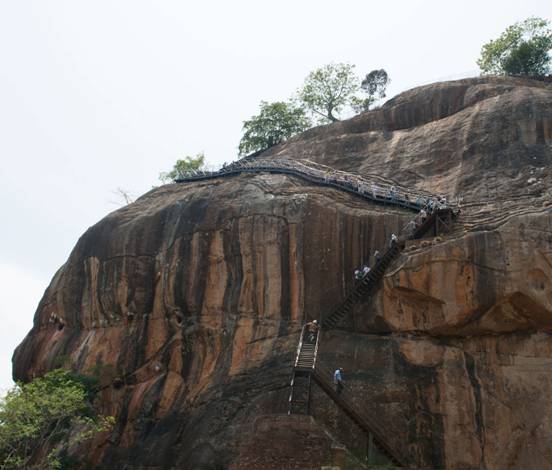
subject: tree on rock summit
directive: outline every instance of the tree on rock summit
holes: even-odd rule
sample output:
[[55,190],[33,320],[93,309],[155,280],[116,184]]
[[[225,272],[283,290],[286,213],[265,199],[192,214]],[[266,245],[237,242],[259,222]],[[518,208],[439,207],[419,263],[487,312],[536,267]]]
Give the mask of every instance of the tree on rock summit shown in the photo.
[[360,112],[367,111],[377,100],[385,97],[385,92],[390,80],[385,69],[372,70],[361,82],[354,72],[354,65],[343,63],[335,64],[331,63],[312,71],[307,77],[302,87],[298,90],[296,99],[289,102],[261,102],[259,114],[252,117],[243,124],[244,133],[239,144],[239,154],[243,156],[253,152],[263,150],[286,140],[294,135],[312,127],[314,121],[322,124],[338,121],[340,112],[351,111]]
[[369,110],[372,105],[379,100],[386,97],[386,91],[387,87],[391,81],[387,73],[383,68],[378,70],[373,70],[367,74],[361,84],[361,89],[365,91],[368,96],[365,98],[361,98],[353,97],[352,106],[355,111],[360,112]]
[[328,64],[311,72],[306,78],[302,87],[298,91],[298,95],[299,99],[307,109],[320,118],[322,122],[334,122],[339,120],[337,116],[344,108],[352,104],[352,100],[355,95],[360,90],[360,84],[358,78],[354,72],[354,65],[343,63],[336,64]]
[[549,21],[541,18],[533,17],[509,26],[498,38],[483,45],[480,58],[476,61],[483,74],[543,76],[550,72],[551,57],[549,53],[552,49],[552,32]]
[[[385,97],[385,90],[390,81],[385,69],[375,70],[366,75],[365,79],[361,82],[354,71],[355,65],[344,63],[331,63],[312,71],[307,77],[303,85],[298,91],[298,98],[305,108],[318,118],[320,123],[334,122],[339,120],[339,114],[349,109],[359,112],[367,111],[377,99]],[[363,97],[362,92],[366,92],[369,96]]]
[[262,101],[260,105],[260,113],[243,122],[243,127],[244,133],[239,144],[239,155],[245,155],[256,151],[263,150],[286,140],[292,136],[305,130],[311,127],[311,123],[305,112],[302,108],[291,103],[283,102],[278,102],[270,103]]

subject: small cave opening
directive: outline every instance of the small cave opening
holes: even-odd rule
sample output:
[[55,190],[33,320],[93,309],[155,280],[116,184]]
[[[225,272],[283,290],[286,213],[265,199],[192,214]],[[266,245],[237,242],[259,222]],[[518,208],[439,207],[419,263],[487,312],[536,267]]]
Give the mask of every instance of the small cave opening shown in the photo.
[[112,385],[115,390],[119,390],[123,387],[124,383],[123,379],[119,377],[115,378],[112,384]]
[[57,327],[58,331],[60,331],[64,329],[65,324],[61,322],[59,323],[58,323]]

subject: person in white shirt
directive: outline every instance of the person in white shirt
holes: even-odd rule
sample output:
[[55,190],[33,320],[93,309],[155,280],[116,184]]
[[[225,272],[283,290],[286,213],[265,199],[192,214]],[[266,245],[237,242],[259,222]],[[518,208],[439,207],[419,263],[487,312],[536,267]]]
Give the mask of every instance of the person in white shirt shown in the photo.
[[334,373],[334,383],[336,388],[336,392],[338,396],[340,395],[344,387],[343,384],[343,379],[342,375],[343,371],[343,368],[339,367],[341,368],[336,369]]

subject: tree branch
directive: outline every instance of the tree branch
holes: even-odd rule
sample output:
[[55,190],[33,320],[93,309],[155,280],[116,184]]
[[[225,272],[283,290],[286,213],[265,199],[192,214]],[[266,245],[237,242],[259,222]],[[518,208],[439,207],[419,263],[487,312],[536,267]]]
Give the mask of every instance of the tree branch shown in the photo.
[[312,108],[312,111],[317,114],[326,118],[332,120],[328,115],[318,111],[316,109]]

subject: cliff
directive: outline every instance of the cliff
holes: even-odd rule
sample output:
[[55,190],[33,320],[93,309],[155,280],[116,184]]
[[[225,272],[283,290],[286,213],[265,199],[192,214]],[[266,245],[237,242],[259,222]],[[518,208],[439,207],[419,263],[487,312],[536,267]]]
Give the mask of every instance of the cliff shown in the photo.
[[[404,209],[374,204],[338,190],[309,183],[293,176],[260,173],[159,187],[100,221],[82,236],[65,264],[55,275],[37,309],[32,329],[14,354],[14,377],[25,380],[54,367],[64,357],[79,371],[99,370],[103,385],[97,399],[102,411],[118,417],[115,431],[82,451],[88,461],[101,468],[238,468],[275,443],[256,432],[258,417],[285,413],[292,363],[301,325],[308,319],[317,318],[346,295],[353,285],[352,272],[412,216]],[[378,293],[356,305],[349,331],[329,331],[323,336],[321,359],[330,366],[345,365],[347,381],[359,405],[378,417],[389,432],[389,440],[404,451],[415,467],[426,468],[552,468],[552,406],[547,398],[552,392],[552,205],[552,84],[511,78],[478,78],[430,85],[401,94],[378,109],[346,121],[312,129],[256,157],[261,161],[279,157],[307,159],[343,170],[384,177],[410,187],[461,198],[462,215],[450,234],[408,243],[398,260],[388,269]],[[313,396],[315,422],[324,423],[347,446],[339,412],[318,389]],[[304,431],[306,445],[327,454],[331,446],[322,442],[326,431]],[[284,444],[281,454],[298,453],[297,446]],[[271,468],[266,459],[255,468]]]

